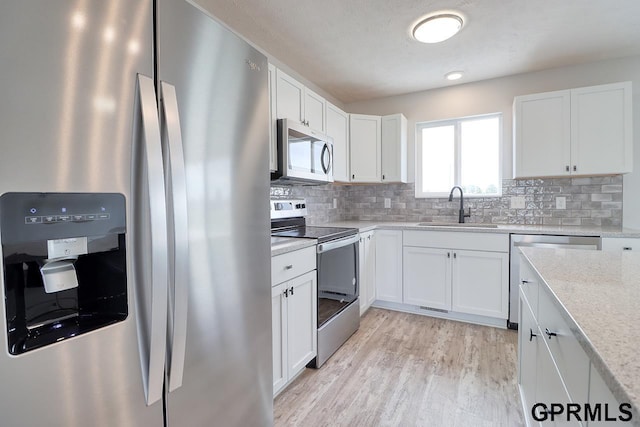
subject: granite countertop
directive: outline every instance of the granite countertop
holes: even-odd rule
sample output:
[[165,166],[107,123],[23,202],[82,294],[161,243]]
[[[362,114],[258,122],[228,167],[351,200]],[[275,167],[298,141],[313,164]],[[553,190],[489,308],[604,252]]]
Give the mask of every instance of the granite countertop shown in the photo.
[[303,238],[277,237],[271,237],[271,257],[316,245],[317,243],[317,239]]
[[565,249],[521,248],[523,254],[532,264],[555,297],[558,306],[581,344],[613,393],[621,403],[628,402],[634,406],[634,420],[640,425],[636,418],[640,407],[640,357],[638,353],[640,338],[640,311],[638,307],[640,300],[640,253],[588,251]]
[[338,221],[314,225],[357,228],[362,232],[377,229],[427,230],[440,231],[451,231],[489,233],[543,234],[610,237],[617,237],[640,238],[640,230],[626,229],[615,227],[556,226],[546,225],[520,225],[498,224],[487,224],[469,223],[465,226],[459,225],[448,225],[440,223],[434,223],[428,226],[420,225],[416,222],[367,221]]

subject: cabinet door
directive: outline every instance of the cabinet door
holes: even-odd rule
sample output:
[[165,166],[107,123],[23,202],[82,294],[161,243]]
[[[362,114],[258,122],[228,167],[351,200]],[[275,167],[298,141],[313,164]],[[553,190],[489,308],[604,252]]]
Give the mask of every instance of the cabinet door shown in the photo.
[[398,230],[376,230],[376,236],[375,279],[376,299],[384,301],[402,303],[402,267],[403,263],[402,256],[402,231]]
[[415,247],[404,247],[403,252],[403,303],[446,310],[451,310],[451,264],[452,250]]
[[381,182],[381,117],[377,116],[350,114],[350,164],[351,180],[354,182]]
[[277,156],[276,113],[276,67],[272,64],[268,64],[268,70],[269,108],[269,135],[270,171],[277,171]]
[[542,339],[538,334],[538,329],[533,315],[527,302],[523,298],[519,298],[519,321],[518,336],[519,340],[518,351],[519,356],[518,379],[523,405],[526,410],[524,415],[529,419],[527,425],[533,425],[533,421],[531,416],[530,409],[535,402],[535,395],[537,371],[537,340]]
[[311,128],[322,133],[326,133],[325,121],[326,101],[324,98],[307,88],[305,88],[304,97],[304,119],[307,125]]
[[375,233],[372,231],[367,233],[365,261],[367,282],[364,284],[367,288],[367,306],[371,306],[376,299],[375,269],[376,267],[376,250]]
[[[554,403],[567,403],[571,401],[563,383],[562,379],[546,346],[543,339],[538,339],[536,344],[537,346],[537,364],[536,391],[535,402],[545,403],[547,405]],[[566,422],[566,414],[562,414],[551,421],[550,415],[541,425],[545,426],[581,426],[580,422],[576,421],[570,423]],[[543,336],[538,328],[539,338]],[[535,413],[540,414],[540,409]],[[583,404],[583,401],[578,402]]]
[[288,346],[287,339],[287,306],[284,291],[287,287],[288,283],[284,283],[272,288],[272,341],[273,363],[273,391],[275,395],[287,382],[287,368],[288,370],[287,351]]
[[285,118],[297,121],[302,123],[304,116],[304,86],[299,82],[279,69],[276,69],[276,115],[278,119]]
[[359,244],[359,287],[360,309],[360,315],[362,316],[368,307],[367,304],[368,298],[367,291],[368,293],[367,279],[367,275],[368,271],[366,263],[366,249],[367,251],[366,237],[364,233],[360,233]]
[[306,364],[316,356],[317,352],[317,291],[316,272],[315,270],[295,278],[288,282],[287,313],[288,347],[288,378],[292,378],[300,371],[305,368]]
[[620,83],[575,89],[571,91],[571,147],[572,173],[582,175],[625,173],[632,171],[632,131],[631,82]]
[[382,172],[382,182],[407,182],[407,121],[403,114],[393,114],[395,115],[383,116],[381,119],[381,146],[382,152],[381,156]]
[[452,311],[487,316],[504,319],[508,318],[509,267],[508,254],[492,252],[454,250],[453,254],[452,299]]
[[558,176],[570,174],[571,153],[570,116],[570,90],[515,97],[514,104],[514,177],[518,178],[523,177]]
[[334,157],[333,165],[334,181],[349,182],[349,118],[348,114],[328,102],[326,108],[326,134],[333,139],[333,147]]

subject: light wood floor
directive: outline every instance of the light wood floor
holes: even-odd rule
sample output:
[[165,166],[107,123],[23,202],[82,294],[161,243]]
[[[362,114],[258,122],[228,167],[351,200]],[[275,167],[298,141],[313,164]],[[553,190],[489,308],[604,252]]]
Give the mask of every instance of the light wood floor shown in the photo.
[[515,427],[523,425],[516,382],[517,332],[372,308],[362,317],[360,329],[318,370],[306,369],[274,402],[275,426],[434,426]]

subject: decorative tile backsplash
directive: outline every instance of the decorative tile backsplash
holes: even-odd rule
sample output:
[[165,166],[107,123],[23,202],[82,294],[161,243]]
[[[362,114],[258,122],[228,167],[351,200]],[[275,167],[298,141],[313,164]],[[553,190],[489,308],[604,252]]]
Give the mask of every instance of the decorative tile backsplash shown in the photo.
[[[502,197],[482,198],[465,198],[465,209],[471,208],[471,215],[467,222],[506,224],[622,226],[622,175],[579,178],[558,178],[503,180],[503,193]],[[415,199],[414,184],[339,185],[271,187],[271,197],[297,197],[306,198],[309,212],[308,221],[315,224],[343,220],[358,220],[424,222],[432,221],[457,222],[459,205],[458,192],[452,203],[445,199]],[[511,196],[524,196],[526,206],[522,209],[511,209]],[[566,209],[556,209],[556,197],[565,197]],[[390,208],[384,208],[385,197],[390,199]],[[337,199],[337,208],[333,207],[333,199]]]

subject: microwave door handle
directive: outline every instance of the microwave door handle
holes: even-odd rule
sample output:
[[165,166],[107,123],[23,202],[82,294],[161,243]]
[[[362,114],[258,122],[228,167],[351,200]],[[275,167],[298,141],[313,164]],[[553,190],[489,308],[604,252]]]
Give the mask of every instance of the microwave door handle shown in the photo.
[[321,152],[321,156],[320,157],[321,161],[321,165],[324,173],[326,174],[329,172],[329,168],[331,159],[329,154],[329,159],[326,165],[325,162],[325,153],[329,153],[329,149],[328,145],[329,144],[325,143]]

